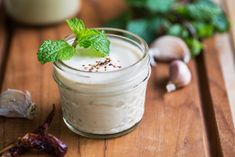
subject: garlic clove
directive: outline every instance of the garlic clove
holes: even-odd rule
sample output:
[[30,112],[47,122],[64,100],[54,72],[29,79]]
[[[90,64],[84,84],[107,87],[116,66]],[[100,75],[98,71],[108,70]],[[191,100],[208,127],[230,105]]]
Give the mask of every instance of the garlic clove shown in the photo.
[[31,95],[28,91],[24,92],[19,90],[11,89],[9,89],[7,90],[1,94],[0,95],[0,116],[15,118],[24,118],[31,119],[35,117],[36,111],[36,105],[32,102]]
[[160,53],[157,48],[155,51],[155,49],[153,50],[154,49],[149,49],[150,62],[151,66],[156,66],[157,64],[156,59],[155,61],[155,57],[156,53]]
[[177,59],[182,60],[186,63],[188,63],[189,62],[191,58],[191,54],[189,49],[185,42],[180,38],[174,36],[170,36],[166,35],[167,36],[163,36],[157,39],[152,43],[150,47],[150,51],[152,51],[152,56],[157,59],[157,60],[166,62],[175,60]]
[[174,91],[179,88],[183,87],[187,85],[191,82],[191,77],[192,79],[191,73],[187,65],[183,62],[179,60],[175,60],[177,61],[174,61],[170,64],[169,71],[170,76],[169,81],[166,87],[167,91],[170,92]]

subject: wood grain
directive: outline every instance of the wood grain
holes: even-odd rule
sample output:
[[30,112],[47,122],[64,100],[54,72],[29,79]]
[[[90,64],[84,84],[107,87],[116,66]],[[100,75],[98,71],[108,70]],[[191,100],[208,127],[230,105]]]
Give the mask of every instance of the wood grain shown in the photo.
[[[167,65],[159,65],[158,69],[153,69],[153,73],[150,82],[148,90],[145,116],[141,125],[133,132],[123,137],[110,140],[93,140],[79,137],[68,130],[61,119],[60,106],[57,106],[58,113],[50,131],[67,143],[69,147],[68,156],[81,156],[88,157],[92,156],[97,157],[107,156],[114,157],[123,156],[128,153],[129,157],[142,156],[187,156],[198,157],[198,152],[200,152],[200,156],[207,156],[206,141],[204,134],[203,123],[201,119],[200,106],[196,77],[190,86],[177,92],[170,94],[166,94],[164,85],[168,76]],[[4,119],[5,121],[0,124],[4,129],[0,131],[5,145],[15,138],[36,127],[35,124],[39,124],[47,114],[51,108],[50,104],[54,103],[59,104],[58,92],[54,82],[51,76],[51,65],[40,65],[37,61],[36,54],[37,48],[41,40],[58,38],[59,34],[63,35],[67,33],[64,25],[60,25],[56,27],[46,28],[41,30],[17,28],[13,37],[9,60],[12,62],[8,62],[4,83],[4,89],[9,88],[26,89],[32,92],[33,98],[40,108],[38,118],[32,121]],[[190,65],[194,76],[196,75],[194,61]],[[61,29],[66,31],[59,31]],[[28,154],[31,156],[34,154]],[[6,130],[11,130],[10,132]]]
[[227,90],[229,99],[230,106],[232,111],[233,120],[234,126],[235,124],[235,96],[234,98],[235,92],[235,83],[234,85],[235,79],[235,55],[235,29],[235,13],[233,7],[235,5],[235,1],[229,0],[223,0],[225,1],[220,0],[220,3],[224,8],[226,12],[229,17],[231,25],[230,32],[229,34],[222,35],[222,37],[216,39],[221,40],[215,43],[218,43],[218,48],[221,48],[220,57],[223,75],[224,77]]
[[[0,118],[0,148],[12,141],[17,137],[22,135],[38,126],[43,120],[52,108],[51,104],[56,103],[57,113],[51,127],[50,132],[63,140],[68,145],[69,149],[66,156],[71,157],[122,157],[126,156],[131,157],[215,157],[234,157],[235,151],[234,130],[225,87],[222,75],[220,63],[218,57],[219,49],[216,48],[214,38],[205,42],[206,46],[205,53],[196,60],[191,61],[189,65],[193,75],[193,79],[190,85],[173,93],[166,93],[165,86],[168,76],[168,64],[160,64],[155,68],[152,69],[152,74],[149,81],[146,99],[146,109],[144,117],[139,127],[129,134],[122,137],[108,140],[94,140],[81,137],[71,132],[65,125],[62,120],[58,90],[52,76],[52,64],[41,65],[37,60],[36,54],[39,45],[43,40],[50,39],[59,39],[71,33],[65,24],[60,24],[52,26],[39,28],[18,26],[14,27],[11,42],[9,49],[9,55],[2,90],[9,88],[15,88],[23,90],[28,90],[32,93],[33,99],[38,105],[39,109],[37,118],[33,120],[14,119]],[[78,16],[83,19],[89,27],[96,27],[109,18],[118,15],[122,10],[126,9],[124,4],[118,0],[112,0],[112,3],[106,3],[110,0],[83,0],[81,11]],[[24,156],[46,156],[46,154],[31,152]]]
[[220,53],[219,54],[220,63],[223,74],[224,79],[228,96],[230,106],[232,113],[234,126],[235,124],[235,96],[234,98],[235,92],[235,65],[234,56],[233,52],[233,48],[231,44],[232,42],[229,37],[228,34],[224,34],[220,35],[216,35],[215,39],[216,47]]
[[205,41],[205,51],[201,57],[197,59],[201,75],[200,84],[201,82],[201,92],[203,104],[204,116],[206,123],[207,128],[208,138],[213,145],[212,153],[216,156],[221,156],[230,157],[234,156],[235,152],[235,133],[231,113],[224,82],[221,69],[219,58],[219,52],[215,45],[215,41],[213,38]]
[[0,1],[0,89],[1,87],[2,81],[3,81],[4,65],[5,62],[4,59],[6,55],[6,42],[7,38],[6,34],[7,32],[5,28],[5,20],[4,16],[3,5],[2,1]]
[[226,0],[213,0],[222,7],[225,11],[229,18],[231,24],[230,33],[226,33],[217,35],[216,41],[215,41],[217,49],[220,51],[219,55],[220,63],[225,83],[228,95],[229,102],[232,113],[234,126],[235,124],[235,96],[234,98],[235,90],[235,83],[234,85],[235,79],[235,64],[234,59],[235,61],[234,52],[234,42],[235,36],[234,32],[235,30],[234,26],[235,22],[235,14],[234,10],[232,6],[234,5],[234,1]]
[[[168,66],[163,64],[158,64],[158,68],[152,69],[152,75],[149,82],[147,94],[147,98],[145,115],[141,125],[134,131],[130,134],[123,137],[107,141],[107,156],[116,157],[124,156],[127,154],[131,157],[143,157],[145,156],[152,157],[156,156],[175,157],[189,156],[194,157],[201,157],[208,156],[207,147],[207,142],[204,133],[203,122],[201,118],[200,104],[199,94],[198,96],[197,80],[195,76],[190,86],[176,92],[167,94],[165,88],[165,84],[167,83],[168,73]],[[196,75],[195,67],[195,63],[191,61],[190,66],[194,76]]]

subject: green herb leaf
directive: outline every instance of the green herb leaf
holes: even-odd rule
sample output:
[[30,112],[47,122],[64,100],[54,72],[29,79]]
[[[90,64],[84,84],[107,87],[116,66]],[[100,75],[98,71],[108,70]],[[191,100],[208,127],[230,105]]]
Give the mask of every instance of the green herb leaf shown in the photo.
[[167,31],[171,25],[170,21],[168,19],[160,17],[157,16],[157,17],[150,19],[149,24],[149,31],[150,29],[152,33],[153,31],[153,34],[160,36],[161,35],[167,32]]
[[213,25],[211,24],[209,24],[201,22],[195,22],[194,24],[193,22],[193,26],[195,27],[197,33],[197,37],[201,39],[206,38],[207,38],[213,35],[214,29]]
[[40,46],[39,51],[37,54],[38,58],[39,61],[43,64],[47,62],[54,62],[60,60],[65,60],[69,59],[76,53],[76,49],[63,40],[54,41],[50,40],[46,40],[48,41],[44,41],[44,43]]
[[172,7],[175,1],[176,0],[127,0],[127,3],[131,6],[141,8],[145,8],[152,12],[156,12],[165,13],[169,11]]
[[183,26],[178,24],[175,24],[171,26],[168,31],[167,34],[170,35],[181,37],[181,35],[183,30]]
[[[109,54],[110,48],[109,50],[110,42],[107,38],[104,32],[102,31],[90,29],[86,29],[84,24],[83,21],[76,18],[72,18],[74,19],[66,20],[66,21],[69,26],[75,35],[76,36],[75,43],[76,44],[71,45],[66,42],[67,41],[61,40],[54,41],[50,40],[44,41],[42,45],[41,45],[37,54],[38,58],[39,61],[43,64],[47,62],[54,62],[60,60],[65,60],[69,59],[75,55],[76,54],[80,54],[88,56],[97,56],[104,57]],[[75,53],[77,52],[77,50],[82,52]]]
[[189,47],[191,51],[191,56],[194,57],[198,55],[199,55],[203,48],[203,46],[200,41],[194,38],[189,38],[185,40],[185,41]]
[[145,7],[147,2],[147,0],[126,0],[127,2],[130,6],[139,7]]
[[169,12],[173,5],[175,1],[176,0],[147,0],[146,3],[147,8],[151,11],[154,12],[166,13]]
[[66,20],[66,21],[68,25],[72,31],[76,36],[79,36],[80,31],[84,30],[85,28],[84,22],[82,20],[75,18],[70,19]]
[[215,28],[218,32],[225,32],[229,30],[230,26],[230,24],[227,17],[223,14],[219,14],[219,15],[213,17],[213,24]]
[[[78,46],[86,49],[90,49],[87,51],[88,50],[84,51],[83,49],[82,53],[77,53],[80,54],[86,55],[86,51],[88,56],[97,56],[104,57],[109,54],[109,49],[110,43],[106,36],[104,32],[96,30],[90,29],[86,29],[84,24],[83,21],[76,18],[72,18],[74,19],[67,20],[68,25],[76,36],[76,39]],[[77,49],[80,50],[82,49]],[[89,55],[88,53],[89,51]]]
[[155,39],[157,34],[163,34],[168,28],[170,24],[168,20],[164,19],[165,18],[157,17],[159,18],[145,19],[130,20],[127,25],[127,30],[140,36],[149,43]]
[[189,17],[194,20],[203,21],[211,21],[213,17],[217,15],[222,13],[222,10],[218,5],[211,1],[200,1],[198,2],[186,5],[176,5],[176,9],[175,7],[176,12],[180,14],[185,17]]
[[125,28],[130,31],[140,36],[144,39],[149,43],[158,37],[166,34],[180,37],[187,43],[190,48],[192,52],[192,56],[196,56],[202,51],[203,47],[202,43],[203,39],[210,37],[217,32],[224,32],[229,30],[230,25],[229,21],[221,7],[212,0],[189,0],[185,1],[177,0],[126,0],[128,5],[130,9],[124,14],[129,15],[127,19],[123,17],[114,19],[112,26],[121,28]]
[[118,28],[125,29],[127,24],[130,19],[130,15],[129,12],[126,12],[116,18],[108,21],[105,25],[105,26],[109,27]]
[[155,38],[155,34],[153,30],[149,29],[149,20],[145,19],[139,19],[137,20],[132,20],[128,22],[127,26],[127,30],[140,36],[145,40],[148,42],[150,42]]
[[189,37],[190,35],[188,31],[185,27],[186,26],[184,26],[180,24],[173,24],[175,25],[171,25],[168,29],[166,34],[179,37],[185,39]]
[[[91,29],[86,29],[82,31],[81,31],[79,35],[81,37],[77,39],[77,43],[79,46],[80,47],[84,48],[89,49],[89,56],[95,56],[104,57],[109,54],[110,48],[109,50],[110,45],[110,41],[107,38],[104,32],[102,31],[95,30]],[[84,56],[84,53],[83,54]]]

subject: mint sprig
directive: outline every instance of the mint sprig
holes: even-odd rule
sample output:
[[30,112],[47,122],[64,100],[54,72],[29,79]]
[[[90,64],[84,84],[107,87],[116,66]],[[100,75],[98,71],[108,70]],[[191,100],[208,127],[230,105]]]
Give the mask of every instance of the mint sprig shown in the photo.
[[[110,42],[107,38],[104,32],[103,31],[99,31],[95,30],[86,29],[82,31],[81,30],[80,37],[77,41],[77,43],[80,47],[88,49],[92,49],[88,51],[93,52],[92,55],[98,56],[100,57],[104,57],[108,55],[110,50],[109,49]],[[90,51],[92,50],[94,50],[94,51]]]
[[50,40],[44,41],[39,48],[39,50],[37,54],[38,58],[39,61],[43,64],[49,62],[55,62],[59,60],[67,60],[71,58],[75,55],[80,55],[94,57],[104,57],[108,55],[110,50],[109,48],[110,46],[110,42],[103,31],[92,29],[85,28],[84,22],[82,20],[75,18],[67,20],[66,21],[67,23],[70,28],[75,35],[75,43],[72,45],[68,44],[66,41],[62,40],[58,40],[54,41]]
[[47,62],[54,62],[59,60],[63,60],[70,59],[76,53],[76,49],[72,46],[67,43],[66,41],[62,40],[53,41],[51,40],[47,40],[40,46],[38,56],[38,60],[43,64]]
[[79,19],[75,18],[71,19],[66,20],[67,23],[70,28],[74,34],[78,37],[81,31],[85,29],[85,25],[83,21]]

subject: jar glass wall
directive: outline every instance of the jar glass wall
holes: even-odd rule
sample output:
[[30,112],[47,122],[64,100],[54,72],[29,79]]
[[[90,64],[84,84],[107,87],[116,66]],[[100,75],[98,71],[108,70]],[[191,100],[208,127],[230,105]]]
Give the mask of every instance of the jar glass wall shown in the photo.
[[[147,43],[139,37],[129,32],[120,29],[102,28],[104,30],[111,42],[115,40],[119,40],[131,46],[136,51],[140,53],[140,59],[133,64],[117,70],[104,72],[92,72],[75,69],[65,64],[61,61],[54,63],[54,69],[53,76],[58,85],[61,97],[61,101],[63,116],[63,118],[67,126],[74,132],[83,136],[94,138],[107,138],[116,137],[127,133],[134,129],[143,117],[147,82],[150,74],[150,67]],[[70,43],[74,41],[74,36],[69,36],[66,40]]]

